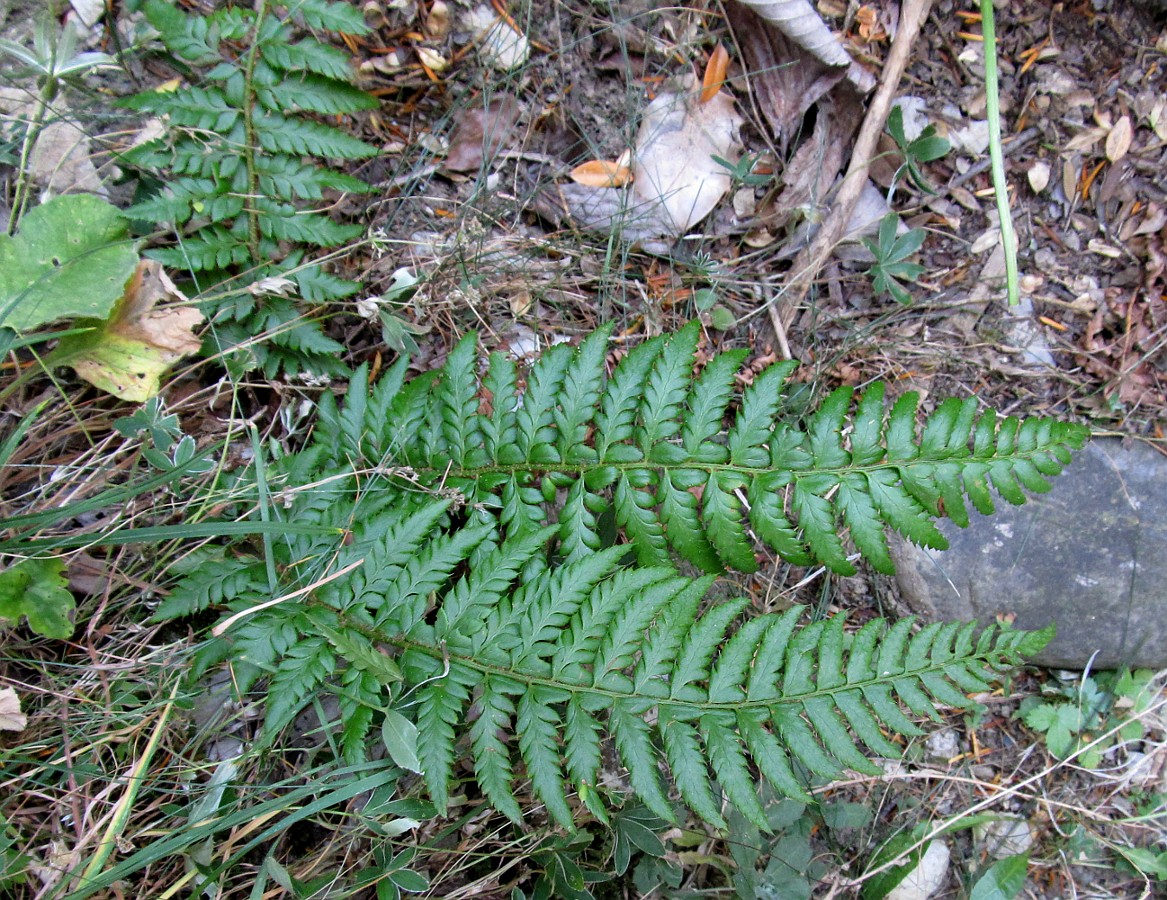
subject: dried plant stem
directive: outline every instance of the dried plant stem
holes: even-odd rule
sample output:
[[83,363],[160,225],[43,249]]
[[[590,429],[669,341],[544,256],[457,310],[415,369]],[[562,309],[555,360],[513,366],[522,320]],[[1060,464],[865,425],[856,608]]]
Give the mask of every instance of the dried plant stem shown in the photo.
[[771,305],[768,311],[773,324],[780,324],[784,330],[790,326],[795,314],[834,248],[843,235],[867,178],[867,174],[916,36],[930,9],[931,0],[906,0],[901,13],[899,29],[892,43],[879,86],[873,98],[858,135],[847,172],[838,190],[833,207],[812,243],[798,254],[794,262],[792,278],[776,298],[781,308]]

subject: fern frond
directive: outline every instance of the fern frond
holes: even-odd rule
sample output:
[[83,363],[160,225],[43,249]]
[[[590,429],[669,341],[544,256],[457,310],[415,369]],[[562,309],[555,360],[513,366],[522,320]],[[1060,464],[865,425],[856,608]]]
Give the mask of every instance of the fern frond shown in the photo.
[[[164,118],[166,136],[125,152],[121,162],[150,174],[150,182],[167,181],[165,189],[134,206],[132,214],[175,227],[181,245],[154,248],[150,255],[177,269],[228,276],[263,259],[292,269],[309,249],[337,246],[360,236],[361,226],[335,223],[321,208],[332,191],[367,191],[364,182],[324,165],[322,159],[356,159],[373,155],[377,150],[340,129],[308,117],[313,113],[334,116],[376,107],[377,100],[353,86],[349,57],[323,40],[304,33],[305,28],[363,34],[368,30],[360,14],[347,4],[315,0],[263,5],[254,10],[228,4],[208,14],[184,13],[166,0],[146,0],[142,7],[168,50],[191,64],[190,83],[176,89],[143,92],[124,101],[125,106]],[[335,344],[324,337],[316,321],[304,320],[294,327],[277,329],[269,343],[255,345],[230,360],[234,369],[261,368],[268,374],[342,371]],[[271,319],[291,320],[282,308],[261,321],[240,314],[221,316],[247,326],[235,330],[229,320],[218,337],[226,345],[245,343],[271,326]],[[352,293],[355,287],[322,277],[305,274],[301,286],[308,302],[323,302]],[[239,43],[256,52],[239,56]]]
[[[473,338],[455,346],[442,370],[410,379],[401,360],[373,387],[359,369],[342,407],[326,393],[312,445],[272,465],[269,483],[294,495],[278,513],[296,521],[346,523],[347,536],[289,536],[274,547],[272,561],[290,593],[320,581],[306,596],[249,615],[202,655],[204,665],[229,657],[243,686],[270,676],[268,739],[320,689],[338,692],[347,722],[341,741],[344,755],[357,760],[385,702],[416,721],[418,759],[434,804],[444,812],[455,790],[456,762],[467,755],[486,801],[518,823],[526,783],[556,823],[572,829],[582,806],[603,821],[608,809],[599,782],[605,750],[615,750],[639,799],[658,817],[674,819],[674,796],[715,827],[727,823],[726,801],[761,829],[767,826],[756,788],[760,777],[778,793],[806,801],[808,775],[834,779],[844,771],[876,772],[865,754],[898,755],[897,735],[919,734],[915,719],[973,705],[968,696],[1044,645],[1049,633],[875,620],[852,630],[842,616],[803,624],[801,608],[758,616],[747,599],[712,602],[705,596],[715,578],[679,575],[674,553],[713,572],[728,564],[750,570],[760,541],[792,560],[850,568],[846,538],[879,568],[888,567],[887,530],[927,543],[942,543],[935,521],[945,511],[960,523],[968,509],[1044,488],[1086,438],[1085,428],[1044,419],[1000,419],[967,401],[943,403],[918,424],[916,397],[907,394],[887,410],[882,386],[833,392],[801,429],[778,418],[789,364],[761,372],[738,400],[731,388],[740,353],[712,359],[695,372],[696,329],[641,344],[607,373],[603,335],[548,351],[523,378],[513,363],[496,354],[482,368]],[[180,585],[168,615],[218,606],[232,614],[255,606],[265,564],[240,560],[235,575]],[[344,580],[326,576],[351,566]]]
[[349,3],[332,0],[292,0],[288,5],[292,14],[310,28],[340,32],[355,35],[367,34],[369,30],[360,11]]
[[[1044,491],[1088,435],[1083,426],[1040,419],[1021,420],[977,412],[975,399],[945,402],[917,425],[917,398],[907,393],[886,412],[883,385],[872,385],[856,401],[849,387],[831,393],[801,431],[778,419],[783,385],[793,369],[780,363],[758,375],[733,410],[731,384],[741,354],[715,357],[694,377],[696,330],[691,327],[675,336],[650,340],[624,358],[609,377],[604,370],[599,336],[573,350],[563,345],[551,349],[533,367],[522,392],[509,365],[495,358],[483,378],[467,361],[466,343],[439,376],[439,391],[416,397],[418,418],[436,426],[377,442],[397,449],[386,462],[409,465],[424,485],[454,485],[473,501],[505,506],[504,520],[535,528],[550,521],[544,504],[562,491],[567,503],[558,519],[565,554],[570,560],[601,546],[598,522],[611,513],[643,566],[667,565],[673,552],[708,572],[728,567],[752,572],[758,541],[794,563],[818,562],[844,575],[854,571],[843,536],[881,573],[893,570],[885,533],[891,530],[922,546],[942,549],[947,542],[935,523],[942,514],[967,525],[967,503],[983,512],[992,512],[994,491],[1009,503],[1024,503],[1026,491]],[[491,396],[491,410],[477,409],[472,397]]]
[[[397,639],[413,658],[430,657],[430,664],[403,669],[422,683],[418,728],[432,744],[424,752],[437,768],[430,790],[445,798],[461,717],[470,716],[471,752],[480,782],[495,808],[519,821],[515,799],[520,761],[552,815],[567,828],[573,823],[560,798],[593,785],[600,740],[610,735],[640,797],[658,816],[673,818],[658,768],[665,763],[676,775],[677,788],[692,810],[711,822],[719,822],[710,774],[733,803],[761,828],[766,826],[756,794],[754,771],[760,771],[780,793],[804,796],[796,765],[831,778],[848,769],[876,771],[860,750],[860,742],[880,754],[899,755],[884,732],[919,731],[903,711],[934,714],[935,706],[971,707],[964,690],[989,683],[999,665],[1017,662],[1049,637],[989,629],[974,648],[969,627],[928,628],[909,640],[910,619],[891,628],[878,619],[850,637],[841,617],[796,628],[799,611],[743,618],[748,603],[743,600],[714,605],[698,616],[694,610],[708,584],[669,574],[667,570],[635,575],[644,586],[629,594],[626,574],[611,555],[565,565],[524,585],[527,597],[542,597],[525,616],[505,613],[506,599],[498,599],[484,632],[479,617],[445,617],[440,641],[422,625]],[[478,698],[472,711],[465,704],[471,695]]]

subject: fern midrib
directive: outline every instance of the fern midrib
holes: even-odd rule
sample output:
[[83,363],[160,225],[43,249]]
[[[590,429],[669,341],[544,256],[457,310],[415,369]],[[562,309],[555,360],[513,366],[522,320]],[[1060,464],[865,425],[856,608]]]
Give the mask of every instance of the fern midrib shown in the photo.
[[1013,451],[1007,454],[982,457],[964,456],[918,457],[914,459],[832,467],[791,468],[778,466],[752,466],[728,463],[713,463],[696,460],[663,463],[650,460],[576,463],[550,463],[536,462],[513,464],[491,464],[465,468],[443,465],[433,467],[410,465],[374,467],[368,471],[391,476],[406,470],[420,478],[451,480],[472,480],[489,475],[529,475],[533,477],[552,474],[583,476],[605,469],[627,472],[653,471],[660,473],[697,470],[710,473],[726,473],[752,477],[783,473],[796,478],[829,475],[840,476],[851,474],[903,469],[918,465],[936,465],[946,463],[990,463],[1003,460],[1032,460],[1040,454],[1048,454],[1048,449],[1036,448],[1026,451]]
[[259,52],[262,25],[267,11],[267,0],[257,0],[255,8],[254,39],[248,53],[244,70],[244,88],[245,98],[242,109],[246,140],[243,147],[244,164],[246,168],[248,185],[247,219],[249,248],[254,258],[259,259],[260,231],[260,213],[255,203],[259,195],[259,175],[255,157],[258,141],[254,121],[254,112],[258,99],[253,88],[255,68]]
[[754,710],[768,710],[778,706],[798,706],[808,700],[887,685],[899,678],[918,680],[930,674],[944,674],[947,667],[972,663],[988,664],[989,659],[982,655],[955,657],[943,662],[931,662],[925,667],[902,671],[803,693],[753,700],[743,698],[725,702],[684,700],[616,690],[558,680],[507,667],[485,663],[474,657],[451,653],[446,646],[436,646],[399,636],[388,636],[376,628],[350,619],[334,607],[314,598],[307,598],[306,603],[340,616],[344,628],[358,632],[372,641],[422,653],[448,666],[451,661],[485,675],[494,675],[536,686],[552,688],[575,694],[599,696],[613,700],[645,700],[659,707],[698,709],[704,712]]

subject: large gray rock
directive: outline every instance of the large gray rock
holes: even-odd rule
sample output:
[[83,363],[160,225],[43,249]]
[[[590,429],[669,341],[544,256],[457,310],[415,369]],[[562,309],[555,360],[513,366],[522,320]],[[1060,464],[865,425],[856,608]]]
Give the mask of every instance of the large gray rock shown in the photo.
[[1117,439],[1096,439],[1078,454],[1062,475],[1054,479],[1052,491],[1016,508],[998,499],[996,515],[985,517],[972,512],[970,528],[962,530],[946,519],[940,526],[952,545],[946,552],[927,551],[900,541],[894,548],[901,593],[913,610],[928,619],[992,621],[998,614],[1015,614],[1017,628],[1040,628],[1054,621],[1058,636],[1035,660],[1044,665],[1066,668],[1167,667],[1167,458],[1141,442],[1125,450]]

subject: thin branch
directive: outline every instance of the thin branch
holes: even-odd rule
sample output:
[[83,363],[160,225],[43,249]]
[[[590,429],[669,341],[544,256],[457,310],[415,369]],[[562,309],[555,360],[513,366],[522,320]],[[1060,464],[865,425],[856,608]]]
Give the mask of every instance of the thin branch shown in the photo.
[[773,316],[787,330],[791,324],[795,314],[836,245],[844,234],[867,178],[868,169],[873,158],[900,81],[907,64],[916,35],[929,12],[932,0],[905,0],[898,30],[883,70],[880,85],[872,101],[858,135],[847,172],[838,190],[833,207],[812,243],[795,257],[792,278],[774,300],[781,306]]

